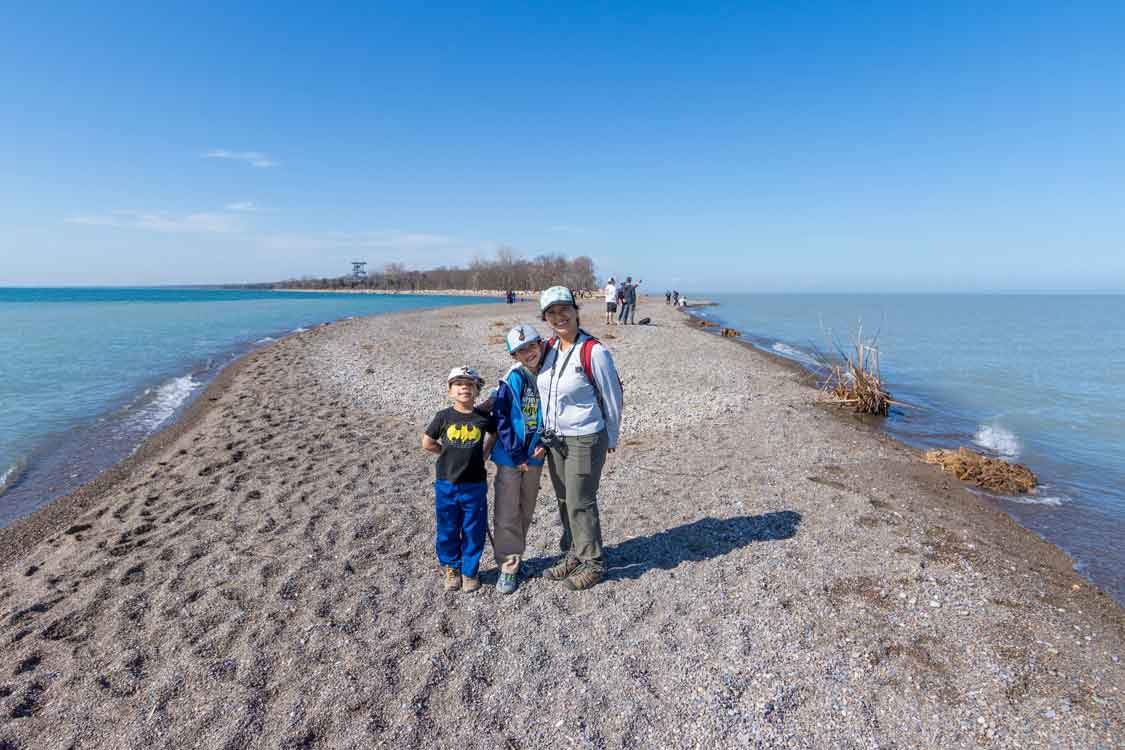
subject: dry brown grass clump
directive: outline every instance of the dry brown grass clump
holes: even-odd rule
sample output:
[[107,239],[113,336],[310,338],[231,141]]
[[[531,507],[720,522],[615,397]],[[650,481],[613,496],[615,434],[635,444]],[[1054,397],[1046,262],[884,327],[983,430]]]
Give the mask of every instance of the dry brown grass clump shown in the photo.
[[839,360],[824,365],[828,374],[821,388],[829,402],[849,408],[858,413],[886,416],[893,401],[883,386],[879,368],[879,349],[862,339],[862,326],[857,334],[853,353],[839,352]]
[[971,482],[990,491],[1006,494],[1014,494],[1027,493],[1037,486],[1037,478],[1027,467],[998,459],[992,459],[963,447],[957,450],[931,450],[925,453],[924,460],[928,463],[940,465],[942,469],[955,475],[958,479]]

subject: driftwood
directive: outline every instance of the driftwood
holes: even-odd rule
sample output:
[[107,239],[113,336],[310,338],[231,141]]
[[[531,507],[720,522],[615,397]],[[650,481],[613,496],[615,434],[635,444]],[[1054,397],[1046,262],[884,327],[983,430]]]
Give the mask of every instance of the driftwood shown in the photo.
[[727,327],[722,327],[720,333],[720,335],[724,337],[729,337],[736,338],[740,336],[740,332],[736,329]]
[[862,414],[888,415],[890,405],[900,403],[893,400],[883,385],[879,364],[879,350],[873,342],[869,343],[862,338],[862,325],[857,333],[853,352],[845,354],[842,350],[838,350],[838,358],[835,362],[822,363],[828,373],[821,387],[825,398],[834,404],[845,407]]
[[924,460],[928,463],[940,465],[944,471],[954,474],[958,479],[970,482],[990,491],[1006,494],[1016,494],[1027,493],[1037,486],[1037,478],[1027,467],[1002,460],[989,458],[966,448],[955,450],[930,450],[925,453]]

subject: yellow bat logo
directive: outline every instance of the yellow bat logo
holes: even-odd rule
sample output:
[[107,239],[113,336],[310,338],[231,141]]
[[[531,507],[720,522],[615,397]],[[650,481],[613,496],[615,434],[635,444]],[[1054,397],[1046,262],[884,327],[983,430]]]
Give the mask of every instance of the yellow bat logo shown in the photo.
[[448,441],[466,443],[477,443],[481,438],[481,431],[479,426],[464,424],[458,425],[451,425],[447,428],[446,435]]

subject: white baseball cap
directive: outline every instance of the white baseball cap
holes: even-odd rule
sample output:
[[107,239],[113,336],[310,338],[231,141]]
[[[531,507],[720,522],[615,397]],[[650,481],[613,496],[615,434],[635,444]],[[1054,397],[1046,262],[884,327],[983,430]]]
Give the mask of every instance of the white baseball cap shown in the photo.
[[540,309],[543,313],[550,307],[557,304],[568,305],[577,308],[577,303],[572,292],[568,287],[562,286],[553,286],[543,291],[540,296]]
[[541,339],[540,335],[534,326],[526,324],[520,324],[510,330],[506,336],[507,351],[511,354],[515,352],[528,344],[537,342]]
[[462,379],[472,380],[479,386],[483,385],[485,381],[474,368],[465,366],[455,367],[450,370],[447,380],[447,384],[451,383],[455,380]]

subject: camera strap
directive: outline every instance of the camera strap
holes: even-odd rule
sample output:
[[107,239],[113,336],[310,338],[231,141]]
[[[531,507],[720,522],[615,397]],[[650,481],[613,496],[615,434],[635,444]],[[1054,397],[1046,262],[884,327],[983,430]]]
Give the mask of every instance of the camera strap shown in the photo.
[[558,360],[561,353],[561,337],[555,349],[555,367],[553,367],[547,396],[547,402],[544,414],[549,414],[552,395],[554,395],[555,411],[553,415],[553,424],[550,429],[557,432],[559,412],[559,400],[556,385],[556,376],[558,380],[558,386],[561,386],[561,380],[570,359],[575,349],[579,347],[581,341],[577,340],[570,348],[560,367]]

